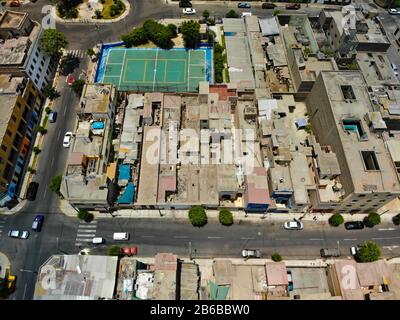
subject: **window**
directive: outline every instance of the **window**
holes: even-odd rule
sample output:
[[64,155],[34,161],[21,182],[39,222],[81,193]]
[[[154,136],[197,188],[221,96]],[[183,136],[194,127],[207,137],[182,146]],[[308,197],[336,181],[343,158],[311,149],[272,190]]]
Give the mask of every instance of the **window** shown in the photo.
[[355,100],[356,98],[353,90],[351,85],[343,85],[342,84],[341,89],[344,99],[348,99]]
[[361,151],[362,158],[364,163],[365,170],[370,171],[376,171],[380,170],[380,169],[376,155],[374,151]]

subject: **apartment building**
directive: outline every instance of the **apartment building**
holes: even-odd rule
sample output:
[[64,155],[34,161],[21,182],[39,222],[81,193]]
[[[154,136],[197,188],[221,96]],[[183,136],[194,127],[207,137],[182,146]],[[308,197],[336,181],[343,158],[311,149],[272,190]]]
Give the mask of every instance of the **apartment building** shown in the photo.
[[322,71],[319,76],[313,88],[306,101],[312,127],[318,142],[322,145],[329,145],[336,154],[340,169],[339,181],[344,190],[343,196],[341,196],[339,210],[345,213],[361,212],[365,213],[376,210],[393,199],[400,195],[400,186],[396,170],[385,144],[382,126],[380,121],[373,121],[379,112],[374,111],[362,74],[358,71]]
[[0,12],[0,74],[11,74],[15,76],[29,77],[37,88],[41,90],[48,85],[51,81],[55,72],[56,68],[55,62],[47,55],[41,52],[39,45],[43,30],[40,24],[30,19],[28,13],[8,11]]
[[32,146],[32,142],[34,135],[34,129],[38,122],[43,98],[30,79],[22,77],[16,77],[4,74],[0,76],[0,111],[2,115],[0,122],[0,138],[1,142],[0,157],[0,206],[5,206],[7,202],[19,196],[19,191],[20,185],[23,179],[25,167]]

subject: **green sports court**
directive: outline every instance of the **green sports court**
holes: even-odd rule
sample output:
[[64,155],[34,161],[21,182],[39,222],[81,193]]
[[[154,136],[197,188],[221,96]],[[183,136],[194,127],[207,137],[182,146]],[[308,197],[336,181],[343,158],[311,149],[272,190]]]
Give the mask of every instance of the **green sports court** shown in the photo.
[[210,80],[210,65],[208,55],[208,48],[195,50],[175,49],[166,50],[160,49],[111,48],[103,51],[97,74],[97,82],[108,83],[113,83],[119,90],[124,91],[150,92],[154,91],[169,92],[196,92],[200,81]]

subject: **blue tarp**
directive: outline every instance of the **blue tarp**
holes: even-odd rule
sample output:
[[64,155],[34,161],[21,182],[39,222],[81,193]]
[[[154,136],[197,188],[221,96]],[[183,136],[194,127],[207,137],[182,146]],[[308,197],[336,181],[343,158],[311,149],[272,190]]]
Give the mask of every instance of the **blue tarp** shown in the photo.
[[124,190],[123,194],[118,198],[117,203],[120,204],[131,204],[133,201],[135,193],[135,185],[131,182],[129,183],[128,183]]
[[131,178],[131,169],[129,164],[121,164],[123,165],[119,165],[119,180],[130,180]]

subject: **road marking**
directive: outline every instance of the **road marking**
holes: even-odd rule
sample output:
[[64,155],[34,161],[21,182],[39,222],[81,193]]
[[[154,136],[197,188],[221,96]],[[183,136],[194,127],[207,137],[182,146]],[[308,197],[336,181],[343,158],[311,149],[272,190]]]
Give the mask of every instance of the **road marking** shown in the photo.
[[358,239],[356,238],[351,238],[347,239],[342,239],[345,241],[355,241]]
[[322,241],[325,239],[317,238],[311,238],[308,240],[313,241]]
[[372,240],[383,240],[396,239],[400,239],[400,237],[385,237],[387,238],[383,237],[381,238],[372,238]]
[[390,231],[397,230],[395,228],[379,228],[378,231]]
[[144,238],[154,238],[154,236],[148,235],[144,235],[140,237]]
[[223,237],[218,237],[217,235],[216,237],[210,236],[212,237],[208,237],[208,239],[220,239]]
[[174,236],[174,238],[188,238],[188,236]]
[[243,240],[253,240],[256,238],[250,237],[243,237],[239,239]]

